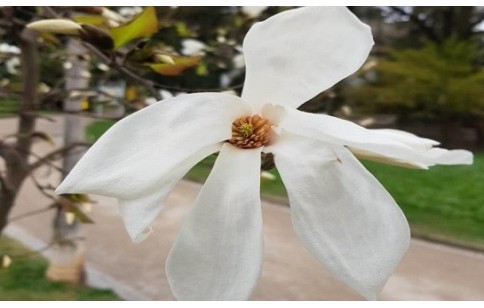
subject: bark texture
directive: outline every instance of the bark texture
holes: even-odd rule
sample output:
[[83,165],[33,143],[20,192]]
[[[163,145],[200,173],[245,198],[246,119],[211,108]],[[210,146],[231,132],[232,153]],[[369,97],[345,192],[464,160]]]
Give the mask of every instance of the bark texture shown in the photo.
[[21,51],[21,58],[23,89],[22,100],[20,108],[19,123],[16,135],[17,139],[16,143],[12,144],[4,142],[0,142],[0,157],[4,160],[6,169],[3,175],[0,174],[0,235],[8,222],[8,215],[13,207],[18,192],[23,182],[30,172],[28,161],[32,145],[32,134],[34,131],[36,121],[35,112],[38,103],[37,88],[39,81],[40,66],[36,34],[28,29],[25,29],[16,35],[19,47]]

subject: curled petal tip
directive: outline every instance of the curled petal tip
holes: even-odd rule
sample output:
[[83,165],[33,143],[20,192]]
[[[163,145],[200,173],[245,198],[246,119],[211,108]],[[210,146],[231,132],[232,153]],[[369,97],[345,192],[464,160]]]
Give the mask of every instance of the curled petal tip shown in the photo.
[[469,151],[460,149],[454,150],[448,150],[440,148],[433,148],[427,152],[429,157],[434,159],[436,164],[445,165],[469,165],[473,164],[473,153]]

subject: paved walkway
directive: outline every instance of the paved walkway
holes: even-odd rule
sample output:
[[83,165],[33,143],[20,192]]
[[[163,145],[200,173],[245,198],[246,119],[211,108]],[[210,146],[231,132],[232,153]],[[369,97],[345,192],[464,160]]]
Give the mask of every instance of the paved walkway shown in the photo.
[[[167,206],[154,223],[154,233],[145,241],[139,244],[132,244],[117,213],[117,206],[113,199],[102,197],[95,198],[99,203],[94,206],[92,216],[97,223],[85,227],[87,238],[87,259],[91,281],[98,285],[110,286],[127,299],[173,300],[165,277],[164,262],[183,218],[196,197],[201,185],[183,180],[174,190],[167,200]],[[261,278],[251,300],[357,300],[362,298],[350,289],[330,276],[324,269],[303,247],[297,239],[290,224],[289,208],[264,201],[263,205],[264,225],[265,259]],[[383,300],[484,300],[484,254],[454,248],[418,240],[412,240],[411,246],[397,270],[387,283],[380,297]],[[8,227],[7,233],[30,245],[39,247],[50,239],[50,229],[51,213],[46,213],[19,221]],[[13,214],[14,215],[43,207],[48,203],[28,180],[23,187]],[[60,140],[62,122],[54,123],[41,122],[42,129],[49,131]],[[12,120],[0,120],[0,135],[8,134],[15,127]],[[37,150],[42,152],[47,150],[45,145],[38,144]]]

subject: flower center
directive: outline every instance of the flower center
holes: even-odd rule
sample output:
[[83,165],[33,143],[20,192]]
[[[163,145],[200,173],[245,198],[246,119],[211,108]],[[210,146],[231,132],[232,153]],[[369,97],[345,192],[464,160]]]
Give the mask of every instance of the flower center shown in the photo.
[[228,141],[237,147],[246,149],[257,148],[266,145],[270,141],[271,133],[271,123],[267,120],[258,115],[253,115],[249,116],[244,116],[239,118],[233,122],[232,127],[232,138]]

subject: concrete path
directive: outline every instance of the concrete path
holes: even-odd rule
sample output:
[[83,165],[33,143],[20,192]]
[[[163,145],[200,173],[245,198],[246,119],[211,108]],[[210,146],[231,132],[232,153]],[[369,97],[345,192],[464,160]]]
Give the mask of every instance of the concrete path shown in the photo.
[[[173,300],[173,298],[165,277],[164,262],[183,219],[192,204],[201,186],[195,183],[182,181],[169,196],[166,207],[154,224],[154,233],[146,240],[139,244],[132,244],[118,215],[115,200],[104,197],[97,197],[98,204],[94,206],[92,216],[97,223],[85,227],[87,238],[87,259],[91,281],[96,284],[111,287],[127,299]],[[256,300],[358,300],[362,298],[344,285],[330,276],[325,270],[305,249],[298,241],[291,227],[288,208],[280,205],[263,202],[265,255],[262,275],[251,299]],[[484,254],[478,253],[412,239],[411,247],[393,276],[389,280],[380,296],[381,300],[484,300]],[[46,213],[19,221],[8,227],[7,234],[35,247],[39,247],[50,239],[50,223],[52,214]],[[41,208],[49,203],[36,189],[31,181],[27,181],[23,187],[13,214],[14,215]],[[60,140],[62,124],[41,122],[42,129],[49,131]],[[15,126],[12,120],[0,120],[0,135],[8,134]],[[45,145],[35,146],[40,153],[48,150]],[[54,183],[58,180],[51,176],[50,180]]]

